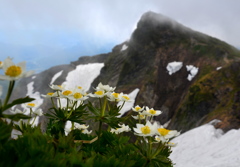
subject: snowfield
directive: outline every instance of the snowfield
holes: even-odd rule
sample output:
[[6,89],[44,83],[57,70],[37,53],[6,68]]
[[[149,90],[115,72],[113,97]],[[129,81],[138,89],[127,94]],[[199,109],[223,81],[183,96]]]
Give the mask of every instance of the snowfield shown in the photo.
[[206,124],[196,128],[188,131],[184,133],[172,140],[174,143],[178,143],[177,146],[172,148],[172,153],[170,156],[174,163],[176,163],[175,167],[240,167],[240,129],[236,130],[235,129],[231,130],[224,134],[221,129],[215,129],[212,124],[216,121],[212,121],[208,124]]
[[74,71],[69,72],[66,78],[66,80],[63,84],[64,86],[65,84],[67,88],[73,88],[76,86],[80,86],[84,88],[85,90],[89,90],[91,84],[94,80],[100,73],[101,69],[104,67],[104,63],[92,63],[90,64],[78,65]]

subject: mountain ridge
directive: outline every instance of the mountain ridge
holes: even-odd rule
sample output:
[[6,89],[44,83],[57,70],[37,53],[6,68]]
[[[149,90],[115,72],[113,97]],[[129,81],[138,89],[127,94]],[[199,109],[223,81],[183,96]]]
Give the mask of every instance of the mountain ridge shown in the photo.
[[[239,50],[224,42],[196,31],[192,30],[169,18],[163,15],[152,12],[146,12],[141,18],[129,41],[126,41],[114,47],[110,53],[96,55],[89,57],[82,57],[68,65],[53,67],[36,75],[34,87],[34,91],[38,91],[42,94],[45,94],[51,90],[48,86],[54,74],[62,70],[65,72],[56,81],[57,84],[62,84],[66,78],[67,74],[81,64],[93,63],[98,62],[104,63],[104,67],[100,70],[100,75],[92,82],[90,91],[100,82],[117,88],[115,91],[129,93],[138,87],[140,90],[136,99],[136,104],[147,106],[162,110],[164,112],[156,119],[163,124],[170,121],[169,128],[180,130],[183,132],[198,126],[213,119],[219,119],[223,122],[216,125],[226,131],[232,128],[240,128],[240,116],[235,116],[234,108],[238,109],[240,101],[238,97],[239,91],[235,85],[239,83],[237,73],[240,54]],[[183,66],[180,70],[173,74],[169,75],[166,68],[169,63],[175,61],[182,62]],[[191,81],[187,80],[189,73],[184,66],[192,65],[200,69],[197,74]],[[229,103],[225,105],[224,109],[228,111],[227,118],[225,112],[217,112],[216,107],[221,108],[221,102],[226,101],[221,97],[229,97]],[[213,80],[226,75],[233,79],[229,82],[224,82]],[[19,82],[18,87],[22,87],[31,81],[30,77]],[[209,79],[213,83],[214,88],[210,88],[202,85],[208,85]],[[45,103],[42,106],[46,111],[49,104]],[[24,93],[18,90],[13,97]],[[226,89],[230,91],[218,91],[218,89],[222,90]],[[231,124],[231,120],[235,120],[235,124]],[[223,69],[216,70],[219,66]]]

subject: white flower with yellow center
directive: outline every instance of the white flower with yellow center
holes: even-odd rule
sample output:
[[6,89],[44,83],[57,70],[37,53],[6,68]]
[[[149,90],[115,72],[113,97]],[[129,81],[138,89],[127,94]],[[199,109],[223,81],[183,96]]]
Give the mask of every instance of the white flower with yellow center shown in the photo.
[[111,128],[110,132],[113,133],[118,134],[124,132],[129,132],[131,130],[128,125],[123,124],[119,124],[120,128],[116,128],[116,129]]
[[73,91],[68,89],[63,89],[60,94],[60,97],[64,98],[68,98],[73,95]]
[[126,94],[120,93],[119,96],[119,101],[128,102],[132,101],[131,100],[128,94]]
[[132,116],[134,119],[139,120],[139,119],[142,120],[146,118],[146,116],[141,114],[136,115],[138,116]]
[[83,101],[87,99],[88,99],[88,97],[83,95],[82,93],[78,92],[73,92],[72,96],[67,97],[71,100],[76,101]]
[[112,92],[108,92],[107,94],[108,98],[109,101],[113,101],[118,102],[119,100],[119,93]]
[[62,91],[65,87],[65,85],[58,85],[50,84],[49,87],[54,90],[58,91]]
[[106,95],[108,94],[103,91],[99,91],[101,90],[97,91],[93,93],[89,94],[89,96],[94,97],[101,98],[105,96]]
[[15,65],[12,61],[12,59],[8,57],[9,58],[6,58],[2,64],[2,68],[4,71],[5,75],[0,75],[0,80],[10,80],[10,81],[19,79],[24,77],[28,77],[34,73],[34,71],[26,71],[26,62],[21,62]]
[[161,114],[162,112],[159,110],[154,110],[153,108],[149,109],[149,107],[146,107],[146,111],[145,109],[141,114],[143,115],[152,116],[157,116]]
[[115,86],[114,88],[109,86],[110,85],[104,85],[100,82],[96,88],[96,91],[101,91],[108,92],[112,92],[115,90]]
[[36,103],[27,103],[26,106],[28,108],[36,108],[37,104],[36,106]]
[[170,130],[166,129],[162,126],[159,126],[156,131],[156,134],[160,137],[161,141],[165,142],[174,137],[178,136],[180,133],[178,131],[174,130]]
[[145,125],[141,124],[136,124],[137,128],[133,128],[135,132],[135,135],[142,136],[151,136],[155,135],[156,129],[156,127],[157,129],[156,124],[151,124],[148,120],[147,123]]
[[144,107],[141,107],[138,105],[134,107],[132,107],[132,110],[136,112],[140,112],[144,110]]
[[41,96],[46,98],[57,97],[58,96],[57,92],[53,93],[55,92],[49,92],[45,95],[41,95]]

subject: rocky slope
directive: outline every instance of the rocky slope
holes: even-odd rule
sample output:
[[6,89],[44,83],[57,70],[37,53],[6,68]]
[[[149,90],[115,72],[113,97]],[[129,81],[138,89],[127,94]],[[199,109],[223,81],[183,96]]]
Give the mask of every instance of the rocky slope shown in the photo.
[[[240,81],[239,66],[240,51],[226,43],[217,39],[195,31],[188,28],[165,16],[151,12],[147,12],[141,18],[129,41],[127,41],[114,47],[112,52],[91,57],[80,57],[78,61],[70,63],[70,65],[56,66],[36,75],[34,87],[34,91],[39,91],[42,95],[50,91],[46,83],[50,83],[52,76],[63,69],[63,74],[56,81],[60,84],[65,81],[67,73],[72,70],[78,65],[96,62],[104,62],[104,66],[101,71],[100,75],[93,81],[91,87],[95,87],[100,82],[118,87],[116,91],[121,92],[129,93],[136,88],[140,89],[135,103],[163,110],[163,114],[157,118],[162,124],[170,121],[169,128],[185,131],[200,125],[213,119],[220,119],[222,122],[216,125],[226,131],[230,129],[240,127],[240,91],[238,87]],[[166,68],[169,63],[174,61],[183,63],[183,67],[178,71],[170,76]],[[32,77],[19,82],[17,90],[15,92],[14,97],[24,94],[27,83],[31,82]],[[188,80],[189,70],[188,72],[185,65],[192,65],[198,68],[198,74],[190,81]],[[46,109],[48,104],[44,103],[41,108]]]

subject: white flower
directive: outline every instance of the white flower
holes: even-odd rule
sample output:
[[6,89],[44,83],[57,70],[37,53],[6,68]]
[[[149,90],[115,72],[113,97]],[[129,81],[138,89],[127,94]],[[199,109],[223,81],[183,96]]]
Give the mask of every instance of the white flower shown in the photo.
[[119,93],[112,92],[108,92],[110,93],[107,93],[108,99],[110,101],[114,101],[118,102],[119,100]]
[[169,142],[166,143],[166,144],[171,147],[173,147],[177,146],[177,143]]
[[85,97],[87,94],[87,92],[80,86],[76,86],[74,90],[74,92],[78,92],[84,95]]
[[141,114],[136,115],[138,116],[132,116],[134,119],[139,120],[139,119],[142,120],[146,118],[146,116]]
[[131,130],[128,125],[122,124],[123,125],[119,124],[120,128],[116,128],[116,129],[111,128],[110,132],[113,133],[118,134],[124,132],[129,132]]
[[5,75],[0,75],[0,80],[16,80],[24,77],[28,77],[34,73],[34,71],[26,71],[26,62],[21,62],[15,65],[12,61],[12,59],[8,57],[9,58],[6,58],[2,64],[2,67],[4,71]]
[[58,96],[57,92],[53,93],[54,92],[50,92],[45,95],[41,95],[41,96],[46,98],[57,97]]
[[140,112],[144,110],[144,107],[141,107],[138,105],[134,107],[132,107],[132,110],[136,112]]
[[35,103],[27,103],[26,106],[28,108],[34,108],[38,105]]
[[99,90],[99,91],[94,92],[94,94],[90,93],[89,96],[94,97],[101,98],[105,96],[106,95],[108,94],[103,91]]
[[119,95],[119,100],[121,101],[130,102],[131,100],[129,96],[127,95],[129,94],[125,94],[121,93]]
[[72,90],[64,89],[63,89],[60,94],[60,97],[65,98],[69,98],[72,94],[73,96],[73,91]]
[[179,135],[180,133],[178,131],[174,130],[170,130],[166,129],[162,126],[159,126],[157,129],[156,134],[160,136],[158,137],[160,137],[163,142],[164,140],[164,142],[169,140],[170,139]]
[[149,107],[146,107],[146,111],[145,109],[141,114],[143,115],[152,116],[157,116],[161,114],[162,112],[159,110],[154,110],[153,108],[149,109]]
[[74,123],[74,127],[77,129],[82,130],[87,129],[89,126],[90,125],[86,126],[85,124]]
[[43,113],[42,109],[38,109],[32,112],[38,116],[42,116],[43,114]]
[[101,91],[108,92],[112,92],[115,90],[115,86],[114,88],[109,86],[110,85],[104,85],[100,82],[96,88],[96,91]]
[[83,94],[85,92],[80,91],[75,89],[72,93],[72,95],[67,97],[69,98],[69,99],[74,101],[78,101],[79,100],[83,101],[89,98]]
[[50,84],[49,87],[54,90],[59,91],[63,90],[65,87],[65,85],[58,85]]
[[83,134],[91,134],[92,132],[92,130],[88,131],[90,130],[84,129],[81,131]]
[[137,128],[133,128],[136,133],[135,134],[139,136],[151,136],[155,135],[156,130],[157,126],[156,125],[158,124],[151,124],[148,120],[147,123],[145,125],[141,124],[136,124]]

